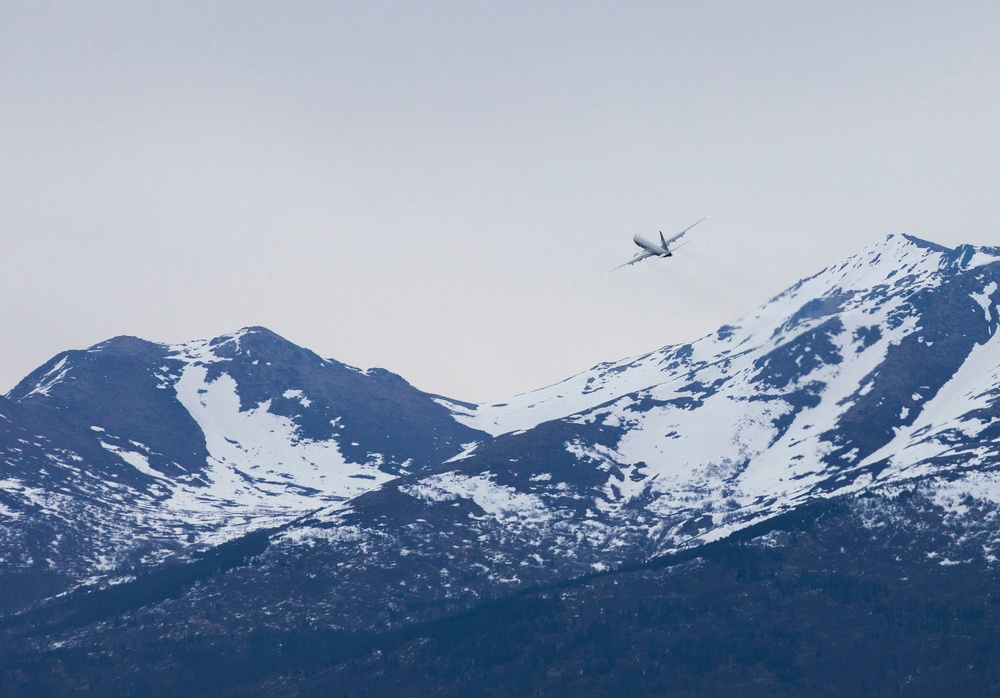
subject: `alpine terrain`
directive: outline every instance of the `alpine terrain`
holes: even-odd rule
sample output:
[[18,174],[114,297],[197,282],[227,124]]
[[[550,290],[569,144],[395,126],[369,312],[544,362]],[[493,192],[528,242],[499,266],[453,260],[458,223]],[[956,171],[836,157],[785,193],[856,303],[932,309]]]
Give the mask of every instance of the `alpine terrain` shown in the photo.
[[501,404],[475,405],[421,392],[385,369],[358,370],[299,347],[261,327],[169,347],[126,336],[54,357],[0,399],[0,683],[4,695],[755,695],[1000,694],[1000,308],[1000,248],[944,247],[906,235],[892,235],[842,263],[796,284],[747,317],[696,341],[613,362]]

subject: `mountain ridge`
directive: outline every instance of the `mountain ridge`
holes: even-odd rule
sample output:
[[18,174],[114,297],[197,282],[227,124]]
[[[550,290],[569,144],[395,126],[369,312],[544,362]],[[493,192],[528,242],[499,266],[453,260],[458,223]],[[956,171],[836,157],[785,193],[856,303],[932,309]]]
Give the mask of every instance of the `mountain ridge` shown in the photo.
[[[102,619],[44,635],[60,647],[88,648],[127,639],[192,637],[191,618],[208,619],[244,643],[262,626],[284,633],[300,628],[363,632],[412,627],[476,608],[485,601],[573,584],[600,596],[589,580],[676,560],[699,560],[706,545],[732,556],[747,545],[800,561],[813,554],[826,566],[839,552],[808,549],[809,535],[787,534],[811,511],[840,512],[802,526],[825,540],[871,540],[921,578],[968,565],[963,577],[994,579],[1000,544],[1000,248],[963,246],[951,249],[906,235],[891,235],[845,261],[800,281],[743,318],[699,339],[608,363],[502,403],[475,405],[420,391],[384,369],[360,370],[324,358],[260,327],[172,346],[118,337],[81,352],[60,354],[31,374],[0,402],[0,445],[6,458],[0,482],[0,579],[48,579],[11,608],[73,613],[105,598],[90,587],[153,594],[125,612],[109,605]],[[119,404],[110,387],[116,377],[133,391]],[[180,445],[168,439],[173,430],[193,430]],[[163,592],[156,579],[188,580]],[[53,600],[53,590],[77,589],[66,601]],[[196,566],[216,554],[232,563]],[[86,523],[98,511],[111,528]],[[147,423],[150,412],[165,415],[159,426]]]
[[4,527],[11,539],[11,550],[0,552],[0,568],[75,576],[78,583],[116,576],[115,569],[143,565],[219,543],[257,528],[273,527],[331,503],[342,501],[410,468],[421,468],[449,457],[481,434],[458,423],[433,398],[386,372],[366,372],[317,356],[258,326],[213,339],[168,346],[126,336],[112,338],[87,349],[61,353],[21,380],[2,402],[9,434],[0,445],[7,458],[0,489],[2,512],[17,525]]

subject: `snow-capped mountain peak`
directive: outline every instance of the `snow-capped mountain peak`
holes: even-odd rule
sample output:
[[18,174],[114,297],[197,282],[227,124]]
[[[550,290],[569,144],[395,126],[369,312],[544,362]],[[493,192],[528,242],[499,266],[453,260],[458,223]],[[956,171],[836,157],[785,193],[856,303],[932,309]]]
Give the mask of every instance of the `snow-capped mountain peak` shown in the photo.
[[[319,508],[343,502],[401,474],[440,463],[486,435],[457,423],[445,407],[387,371],[364,372],[321,357],[263,328],[253,327],[213,339],[166,346],[130,337],[117,337],[84,350],[63,352],[24,379],[8,395],[6,431],[0,444],[9,456],[0,491],[0,505],[18,519],[21,542],[7,563],[27,569],[50,560],[52,570],[77,575],[117,567],[137,557],[157,559],[187,545],[192,549],[217,543],[254,529],[282,524]],[[59,542],[71,537],[90,541],[73,547]]]
[[752,350],[773,349],[838,315],[847,315],[851,331],[873,340],[875,334],[904,322],[904,301],[916,293],[940,285],[944,279],[1000,261],[1000,249],[963,245],[953,250],[906,234],[891,234],[841,263],[827,268],[789,288],[742,319],[692,343],[665,347],[645,355],[602,364],[554,385],[517,396],[504,403],[454,408],[458,418],[468,425],[496,435],[529,428],[547,420],[567,417],[628,394],[672,380],[677,373],[713,362],[732,360],[734,356]]
[[[553,386],[498,404],[462,410],[459,419],[497,436],[428,474],[415,474],[355,499],[347,510],[319,515],[340,534],[350,529],[354,540],[377,541],[389,560],[394,548],[446,550],[458,537],[483,539],[496,578],[545,579],[553,570],[607,568],[631,559],[660,555],[713,540],[818,499],[893,487],[922,478],[949,479],[952,491],[970,467],[976,470],[974,492],[1000,495],[992,465],[1000,461],[994,424],[1000,423],[1000,341],[997,336],[1000,269],[998,250],[965,246],[952,250],[907,236],[894,235],[794,286],[741,320],[690,344],[670,346],[640,357],[602,365]],[[408,527],[414,518],[435,522],[433,540]],[[311,533],[296,531],[295,540],[325,539],[331,529],[322,526]],[[575,531],[577,545],[566,546],[566,532]],[[408,512],[397,522],[385,512]],[[438,531],[456,532],[441,540]]]

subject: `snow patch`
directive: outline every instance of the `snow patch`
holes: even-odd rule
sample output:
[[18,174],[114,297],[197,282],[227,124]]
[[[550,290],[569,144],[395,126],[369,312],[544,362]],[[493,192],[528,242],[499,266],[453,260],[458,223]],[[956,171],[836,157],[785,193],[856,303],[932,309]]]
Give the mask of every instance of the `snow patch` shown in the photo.
[[29,397],[33,395],[37,395],[48,396],[51,389],[63,380],[68,373],[70,369],[67,365],[67,357],[64,356],[59,362],[45,373],[32,390],[23,397]]
[[512,487],[496,484],[488,472],[471,476],[454,472],[448,472],[434,475],[420,480],[413,484],[399,488],[405,493],[428,502],[449,502],[459,498],[471,500],[487,514],[501,523],[509,523],[515,521],[523,523],[539,523],[550,518],[551,513],[540,498],[533,494],[520,492]]
[[105,449],[116,455],[141,473],[157,479],[166,479],[163,474],[150,467],[149,462],[147,457],[141,453],[134,451],[130,451],[108,443],[101,441],[100,445]]
[[297,399],[303,407],[307,408],[311,405],[311,401],[304,394],[302,390],[294,389],[289,389],[284,392],[282,396],[287,399]]

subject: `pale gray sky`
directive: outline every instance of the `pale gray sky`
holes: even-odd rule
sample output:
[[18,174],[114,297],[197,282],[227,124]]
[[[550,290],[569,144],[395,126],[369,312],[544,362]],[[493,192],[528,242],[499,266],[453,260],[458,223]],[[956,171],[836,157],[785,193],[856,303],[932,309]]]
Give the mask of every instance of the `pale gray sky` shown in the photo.
[[[360,367],[385,366],[424,389],[471,401],[494,401],[562,379],[594,364],[697,338],[756,307],[789,285],[895,231],[949,244],[1000,245],[1000,2],[980,2],[351,2],[0,2],[0,393],[55,353],[126,333],[165,343],[213,336],[260,324],[322,354]],[[677,257],[604,273],[633,255],[632,234],[676,231],[709,214]]]

